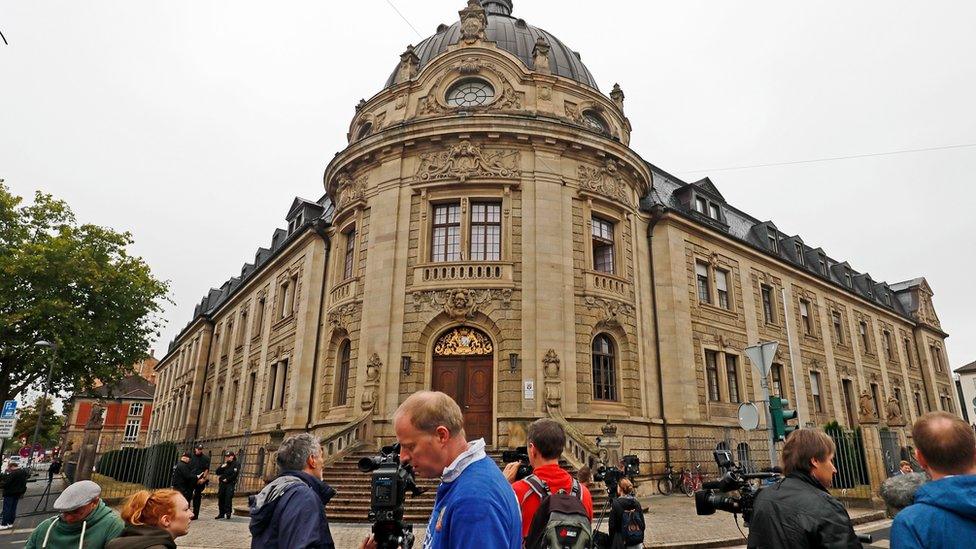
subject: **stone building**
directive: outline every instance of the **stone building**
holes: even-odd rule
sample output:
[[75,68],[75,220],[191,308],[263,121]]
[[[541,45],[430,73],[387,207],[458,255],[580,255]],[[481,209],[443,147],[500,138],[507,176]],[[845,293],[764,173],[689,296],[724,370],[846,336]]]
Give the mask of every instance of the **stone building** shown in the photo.
[[604,95],[578,55],[554,36],[511,15],[511,0],[470,0],[455,22],[403,53],[383,89],[355,107],[347,144],[324,168],[325,195],[317,201],[296,199],[286,215],[287,223],[238,275],[206,295],[158,365],[153,427],[166,439],[249,437],[265,441],[274,432],[312,431],[322,435],[333,452],[356,437],[372,444],[392,438],[391,414],[409,393],[428,388],[444,390],[460,401],[469,437],[485,437],[491,447],[508,447],[523,439],[527,423],[552,415],[570,427],[569,459],[583,463],[599,451],[592,442],[610,417],[626,453],[636,453],[657,472],[667,460],[687,459],[688,439],[745,439],[736,421],[739,402],[762,399],[759,380],[742,349],[761,340],[780,343],[770,381],[774,391],[794,402],[803,424],[887,427],[909,444],[904,425],[929,409],[957,410],[940,324],[932,305],[933,291],[923,278],[890,285],[728,203],[710,179],[686,182],[653,165],[629,147],[631,127],[619,85]]

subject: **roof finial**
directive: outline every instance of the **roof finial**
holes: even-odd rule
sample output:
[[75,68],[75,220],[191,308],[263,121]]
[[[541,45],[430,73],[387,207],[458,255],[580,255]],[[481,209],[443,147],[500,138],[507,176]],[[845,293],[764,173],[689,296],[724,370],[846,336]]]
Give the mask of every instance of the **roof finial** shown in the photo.
[[485,10],[478,0],[468,0],[466,8],[459,11],[461,36],[463,42],[468,45],[472,45],[479,41],[486,38],[485,31],[487,24],[487,18]]

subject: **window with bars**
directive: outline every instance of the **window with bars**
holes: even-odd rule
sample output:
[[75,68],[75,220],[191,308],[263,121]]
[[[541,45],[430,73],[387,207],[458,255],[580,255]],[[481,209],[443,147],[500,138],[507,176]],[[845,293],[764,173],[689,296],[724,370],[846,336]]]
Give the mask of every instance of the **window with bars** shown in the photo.
[[594,270],[610,274],[614,274],[615,270],[614,265],[614,226],[612,222],[596,217],[592,217],[592,238]]
[[733,403],[740,403],[737,369],[737,361],[738,357],[735,355],[725,354],[725,364],[729,395],[729,401]]
[[470,258],[474,261],[499,261],[501,257],[501,204],[497,202],[476,202],[471,205]]
[[351,354],[351,344],[349,340],[344,340],[340,346],[337,363],[336,377],[336,384],[333,405],[338,406],[342,406],[346,404],[348,398],[348,394]]
[[764,319],[767,324],[774,324],[776,321],[776,317],[773,296],[773,291],[772,287],[765,285],[761,285],[761,296],[764,315]]
[[594,393],[594,399],[599,400],[614,401],[618,400],[616,381],[615,347],[613,341],[606,334],[599,334],[594,338],[592,348],[593,387]]
[[721,398],[719,387],[718,364],[718,352],[706,349],[705,352],[706,379],[708,391],[708,400],[718,402]]
[[136,442],[138,438],[139,431],[141,427],[141,419],[134,418],[126,420],[123,436],[123,442],[127,443]]
[[810,316],[810,303],[805,300],[800,300],[799,304],[800,308],[800,314],[805,335],[813,335],[813,331],[812,322]]
[[783,389],[782,373],[783,367],[781,364],[774,364],[771,365],[771,376],[773,395],[784,397],[786,396]]
[[823,413],[823,401],[821,393],[820,378],[820,373],[815,371],[810,371],[810,377],[811,391],[814,403],[815,413]]
[[711,296],[709,276],[709,269],[707,264],[700,262],[696,262],[696,277],[699,302],[711,304]]
[[460,239],[461,235],[460,204],[456,203],[439,204],[434,206],[432,237],[431,260],[437,262],[460,261],[461,257]]
[[839,311],[832,311],[832,320],[837,344],[844,345],[843,326],[842,317]]
[[729,283],[729,279],[728,272],[722,270],[716,269],[715,274],[716,285],[718,301],[719,306],[725,309],[731,309],[731,304],[729,296],[729,291],[728,287]]
[[345,233],[345,246],[343,272],[343,280],[347,280],[353,276],[354,270],[354,264],[356,244],[356,231],[354,227]]

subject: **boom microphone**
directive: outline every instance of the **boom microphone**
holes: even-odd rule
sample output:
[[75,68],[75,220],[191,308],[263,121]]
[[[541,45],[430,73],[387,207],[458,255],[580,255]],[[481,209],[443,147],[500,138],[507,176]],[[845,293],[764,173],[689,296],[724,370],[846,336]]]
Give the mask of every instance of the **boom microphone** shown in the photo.
[[881,496],[887,505],[898,511],[910,505],[914,502],[915,494],[919,487],[923,485],[928,479],[925,473],[909,473],[891,477],[884,482],[881,488]]

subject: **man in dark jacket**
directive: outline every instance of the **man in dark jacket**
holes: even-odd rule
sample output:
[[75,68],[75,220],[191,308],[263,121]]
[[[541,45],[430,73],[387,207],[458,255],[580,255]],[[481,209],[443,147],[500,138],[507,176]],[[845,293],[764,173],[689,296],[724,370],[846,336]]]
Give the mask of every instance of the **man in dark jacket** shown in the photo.
[[210,466],[210,457],[204,453],[204,448],[202,444],[196,444],[190,463],[192,472],[196,478],[192,496],[193,520],[198,519],[202,496],[202,494],[209,482]]
[[249,527],[252,536],[251,549],[335,549],[324,507],[335,494],[335,490],[321,480],[324,458],[319,441],[312,434],[304,433],[287,438],[280,446],[276,459],[280,474],[258,494],[249,498],[251,519]]
[[192,472],[192,468],[190,464],[191,456],[189,452],[184,452],[175,466],[174,466],[172,478],[172,487],[181,493],[188,502],[192,500],[194,490],[197,478]]
[[821,431],[814,429],[800,429],[790,434],[783,448],[782,456],[784,479],[761,490],[756,499],[748,540],[748,547],[758,549],[852,548],[858,549],[862,547],[855,533],[849,516],[842,504],[828,493],[835,470],[831,461],[836,450],[832,439]]
[[914,425],[912,439],[916,446],[916,458],[932,479],[918,488],[914,495],[914,503],[897,514],[891,528],[891,547],[895,549],[962,548],[972,547],[976,538],[976,439],[972,427],[954,415],[942,412],[924,414]]
[[215,472],[218,476],[219,481],[218,498],[219,513],[216,519],[230,519],[233,510],[232,505],[236,483],[239,475],[239,465],[236,459],[236,454],[232,451],[225,452],[225,462],[218,466]]
[[0,476],[0,482],[3,486],[3,494],[2,517],[0,517],[0,530],[12,529],[19,500],[27,490],[27,481],[29,477],[29,473],[25,470],[20,468],[16,461],[10,461],[8,465],[7,471]]

